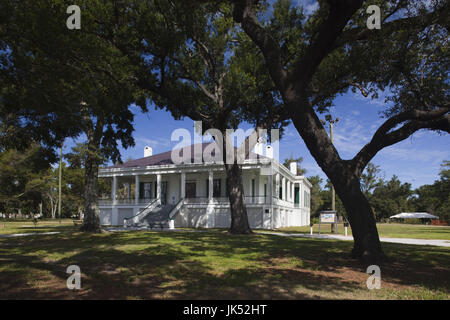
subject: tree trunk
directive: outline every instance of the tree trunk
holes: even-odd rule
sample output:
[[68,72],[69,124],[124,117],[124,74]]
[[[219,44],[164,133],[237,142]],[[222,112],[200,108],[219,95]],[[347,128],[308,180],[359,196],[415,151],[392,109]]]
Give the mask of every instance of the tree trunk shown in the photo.
[[90,161],[86,160],[85,175],[85,190],[84,199],[85,215],[81,229],[82,231],[93,232],[101,232],[99,214],[99,210],[97,202],[98,181],[98,165],[95,164],[94,161]]
[[225,164],[226,173],[227,177],[227,185],[229,192],[228,198],[229,198],[231,214],[231,225],[228,232],[232,234],[251,234],[252,231],[249,225],[247,213],[245,203],[244,190],[242,180],[242,169],[240,165],[236,163],[230,164]]
[[359,180],[354,180],[349,187],[341,188],[336,188],[339,196],[343,203],[348,215],[348,219],[351,226],[354,240],[354,246],[351,253],[351,257],[360,259],[367,263],[378,263],[385,258],[384,257],[381,246],[375,220],[372,209],[365,195],[361,190]]
[[84,219],[81,227],[81,231],[90,232],[101,232],[98,203],[98,169],[101,162],[100,145],[103,132],[103,118],[98,117],[96,125],[94,126],[91,119],[87,116],[85,120],[87,124],[86,129],[87,141],[87,149],[85,163],[85,180],[84,203]]
[[85,166],[85,188],[84,199],[85,215],[81,229],[82,231],[91,232],[101,232],[99,214],[99,210],[97,202],[98,182],[98,166],[95,160],[91,159],[88,154]]
[[309,104],[296,99],[294,96],[291,100],[290,109],[298,111],[292,113],[292,119],[295,126],[315,160],[330,180],[344,205],[348,214],[354,239],[354,247],[352,251],[352,257],[361,259],[367,262],[376,262],[381,260],[384,256],[382,252],[379,238],[373,213],[368,201],[361,190],[360,181],[360,174],[357,173],[351,162],[340,158],[337,151],[331,142],[319,119],[313,109]]

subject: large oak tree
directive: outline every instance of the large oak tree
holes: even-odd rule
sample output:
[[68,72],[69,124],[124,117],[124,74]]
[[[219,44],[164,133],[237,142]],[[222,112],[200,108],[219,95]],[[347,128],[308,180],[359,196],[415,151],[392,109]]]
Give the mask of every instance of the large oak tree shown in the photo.
[[[209,129],[216,129],[221,132],[223,139],[215,141],[222,150],[222,156],[226,172],[231,215],[231,225],[228,232],[244,234],[251,232],[248,221],[242,177],[242,170],[237,153],[238,149],[228,147],[226,140],[232,138],[227,135],[227,129],[237,129],[238,125],[246,121],[254,125],[255,129],[239,147],[248,155],[259,135],[259,129],[281,128],[286,124],[270,112],[278,106],[280,100],[271,93],[274,89],[273,82],[257,61],[258,57],[248,38],[232,19],[232,6],[226,3],[198,5],[183,1],[156,1],[137,1],[140,5],[130,15],[135,15],[135,27],[140,37],[141,48],[130,52],[130,48],[126,49],[129,54],[138,53],[142,58],[142,68],[139,85],[148,92],[156,106],[170,111],[175,118],[186,117],[202,122],[202,134]],[[227,161],[227,154],[234,152],[234,162]]]
[[[306,16],[288,1],[278,1],[274,6],[274,12],[268,21],[263,21],[264,14],[260,14],[263,1],[253,0],[234,0],[234,18],[260,50],[266,67],[285,103],[279,107],[280,113],[289,113],[290,118],[315,160],[332,182],[346,209],[352,227],[354,240],[353,256],[369,261],[379,260],[383,256],[374,217],[369,203],[361,190],[360,176],[369,161],[382,149],[405,139],[418,130],[427,129],[450,132],[448,68],[448,1],[434,1],[427,5],[420,1],[376,1],[383,11],[381,30],[371,30],[367,28],[366,21],[369,15],[365,13],[367,6],[363,0],[331,0],[318,2],[318,8],[313,14]],[[377,94],[378,90],[387,90],[391,103],[385,114],[386,119],[370,140],[353,159],[342,159],[330,140],[318,116],[318,112],[328,109],[337,94],[344,93],[350,88],[360,90],[364,96]]]
[[100,231],[100,226],[97,202],[99,165],[105,159],[120,160],[118,142],[125,148],[133,145],[132,130],[133,113],[129,109],[130,104],[136,102],[145,109],[145,101],[135,85],[134,69],[128,57],[116,48],[129,45],[129,40],[122,32],[121,26],[127,22],[119,20],[119,12],[126,11],[126,6],[115,1],[84,1],[78,2],[82,9],[82,30],[69,30],[66,26],[68,2],[39,0],[41,1],[24,1],[2,2],[0,8],[2,17],[0,26],[1,52],[0,82],[2,86],[0,94],[1,100],[0,111],[2,147],[25,147],[32,137],[52,153],[65,139],[84,135],[86,139],[84,210],[85,217],[82,230],[96,232]]

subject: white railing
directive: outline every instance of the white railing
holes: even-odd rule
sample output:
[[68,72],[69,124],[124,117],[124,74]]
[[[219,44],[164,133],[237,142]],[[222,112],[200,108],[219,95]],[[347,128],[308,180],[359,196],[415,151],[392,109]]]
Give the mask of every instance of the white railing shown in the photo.
[[[245,204],[269,204],[269,197],[261,196],[257,196],[253,197],[249,196],[245,196],[244,198]],[[185,204],[208,204],[210,201],[210,199],[206,197],[199,197],[197,198],[185,198]],[[229,198],[227,197],[215,197],[211,199],[213,203],[225,204],[229,204]]]
[[155,198],[142,199],[138,199],[138,200],[137,204],[136,201],[137,200],[129,198],[131,199],[117,199],[114,201],[111,199],[99,199],[98,201],[98,205],[100,206],[104,206],[123,205],[140,205],[147,204],[155,200]]
[[132,224],[136,224],[155,208],[158,204],[159,203],[158,199],[154,199],[153,201],[148,204],[145,208],[139,211],[139,213],[133,216],[128,218],[124,218],[124,227],[127,227]]
[[176,214],[179,212],[181,208],[184,204],[185,199],[181,199],[175,206],[172,210],[170,210],[168,217],[169,217],[169,221],[174,219]]
[[99,199],[98,201],[98,205],[101,206],[103,206],[112,205],[113,203],[112,199]]

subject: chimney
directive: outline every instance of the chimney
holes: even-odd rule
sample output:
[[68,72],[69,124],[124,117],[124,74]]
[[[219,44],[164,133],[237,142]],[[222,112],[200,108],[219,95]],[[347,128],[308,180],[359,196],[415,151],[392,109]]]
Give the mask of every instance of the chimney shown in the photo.
[[152,148],[150,146],[146,146],[144,150],[144,157],[147,157],[152,156]]
[[290,165],[290,171],[293,175],[297,175],[297,162],[291,162]]
[[270,146],[266,146],[266,157],[272,159],[273,159],[273,148]]
[[254,153],[259,155],[263,155],[263,143],[259,142],[257,142],[254,148]]

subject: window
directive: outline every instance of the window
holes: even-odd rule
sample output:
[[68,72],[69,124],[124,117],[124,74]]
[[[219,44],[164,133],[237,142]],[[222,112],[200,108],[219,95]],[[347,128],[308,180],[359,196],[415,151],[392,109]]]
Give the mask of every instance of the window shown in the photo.
[[140,183],[140,198],[146,199],[150,199],[151,197],[151,184],[150,182]]
[[185,197],[188,198],[195,198],[196,196],[196,182],[194,181],[186,181],[185,193]]
[[[220,197],[221,195],[221,179],[213,179],[213,197]],[[206,182],[206,195],[208,198],[209,194],[209,179],[207,179]]]
[[213,182],[213,197],[220,197],[221,195],[221,179],[214,179]]

